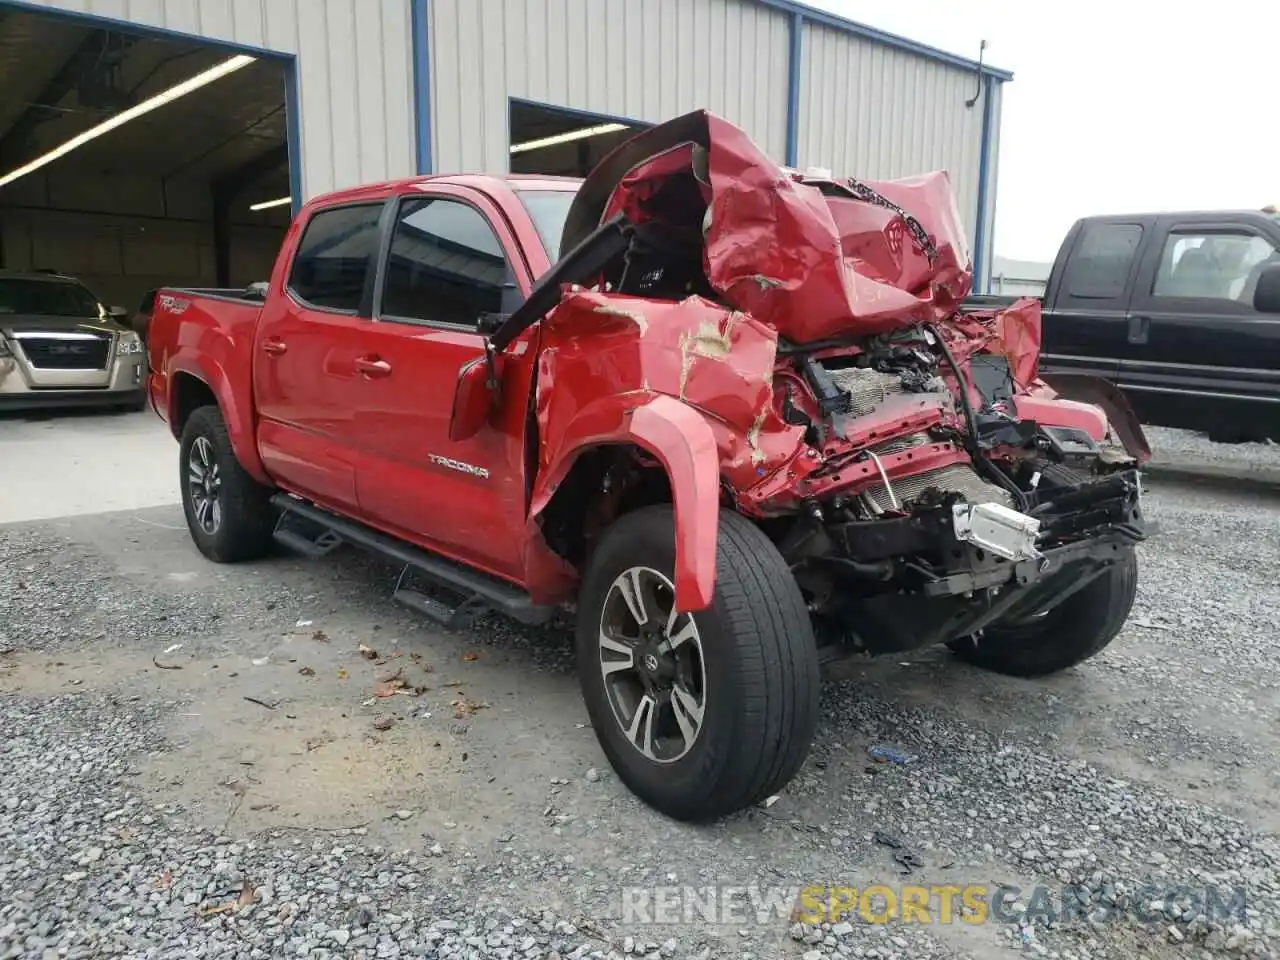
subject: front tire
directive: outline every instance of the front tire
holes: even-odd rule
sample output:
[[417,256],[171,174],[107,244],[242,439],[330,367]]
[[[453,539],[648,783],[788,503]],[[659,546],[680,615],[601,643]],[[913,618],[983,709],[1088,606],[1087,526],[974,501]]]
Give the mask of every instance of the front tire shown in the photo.
[[192,538],[200,552],[215,562],[235,562],[259,558],[270,550],[277,513],[270,503],[271,490],[257,482],[236,459],[223,418],[217,405],[197,408],[188,418],[181,436],[179,465],[183,509]]
[[624,516],[609,528],[588,564],[581,589],[576,640],[579,677],[589,715],[602,749],[622,781],[642,800],[676,820],[710,821],[761,801],[789,782],[805,760],[815,728],[820,688],[819,663],[808,612],[792,574],[771,542],[757,527],[734,513],[721,514],[717,545],[717,582],[712,606],[692,614],[674,614],[675,523],[672,507],[660,504]]
[[1019,625],[996,626],[986,629],[979,640],[969,637],[949,642],[948,646],[964,661],[1002,674],[1028,678],[1046,676],[1079,664],[1101,652],[1120,631],[1130,612],[1136,593],[1138,567],[1136,552],[1129,547],[1120,560],[1093,581],[1042,617]]

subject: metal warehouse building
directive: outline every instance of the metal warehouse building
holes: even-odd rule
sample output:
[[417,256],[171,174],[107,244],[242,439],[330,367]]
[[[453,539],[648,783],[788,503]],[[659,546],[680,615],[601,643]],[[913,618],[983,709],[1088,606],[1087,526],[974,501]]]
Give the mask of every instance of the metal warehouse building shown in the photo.
[[786,0],[0,0],[0,269],[54,269],[79,275],[122,303],[159,284],[234,285],[264,278],[290,213],[306,196],[359,183],[436,171],[583,173],[630,130],[703,106],[742,126],[780,163],[875,179],[946,168],[971,235],[980,290],[990,273],[1002,86],[1010,74]]

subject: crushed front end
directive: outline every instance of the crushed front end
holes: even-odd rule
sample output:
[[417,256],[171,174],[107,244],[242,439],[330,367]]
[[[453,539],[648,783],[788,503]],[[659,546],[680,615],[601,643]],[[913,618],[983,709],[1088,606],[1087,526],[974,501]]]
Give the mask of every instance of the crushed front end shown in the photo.
[[[1061,395],[1039,378],[1039,302],[1027,299],[999,312],[961,313],[971,278],[965,237],[945,173],[879,183],[809,177],[774,166],[736,127],[698,112],[645,131],[600,163],[579,193],[562,237],[564,293],[542,326],[537,401],[541,477],[552,478],[534,491],[534,522],[544,534],[557,526],[537,513],[552,495],[553,470],[584,434],[618,418],[604,397],[625,397],[627,410],[665,395],[699,412],[714,433],[722,505],[756,521],[788,562],[829,652],[886,652],[973,638],[990,630],[1041,622],[1073,596],[1124,616],[1132,599],[1134,545],[1146,536],[1139,469],[1149,453],[1140,427],[1116,390],[1094,383],[1085,404]],[[652,472],[653,460],[642,453],[605,476],[610,503],[627,501],[626,487]],[[1123,567],[1114,605],[1092,586]],[[1120,625],[1107,621],[1089,628],[1099,637]],[[587,551],[560,546],[555,553],[573,559]],[[571,527],[572,511],[561,511],[557,528]],[[1010,668],[1035,673],[1040,663]]]

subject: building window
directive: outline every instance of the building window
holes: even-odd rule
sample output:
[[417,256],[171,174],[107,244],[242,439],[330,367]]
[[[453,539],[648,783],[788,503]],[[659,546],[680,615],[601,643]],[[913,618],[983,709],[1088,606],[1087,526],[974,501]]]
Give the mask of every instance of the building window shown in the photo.
[[1108,223],[1092,223],[1085,226],[1083,235],[1069,258],[1065,281],[1068,296],[1081,299],[1117,299],[1123,296],[1142,238],[1143,228],[1136,224]]
[[414,321],[474,327],[481,314],[501,312],[504,286],[511,280],[511,272],[497,235],[483,215],[467,203],[443,198],[427,198],[404,201],[397,218],[387,264],[380,315],[386,319]]
[[1187,298],[1229,300],[1251,304],[1258,275],[1263,267],[1276,261],[1277,249],[1266,239],[1247,232],[1217,232],[1213,233],[1173,232],[1166,240],[1152,290],[1153,296]]
[[305,230],[291,269],[289,287],[300,299],[313,306],[336,311],[355,312],[359,309],[370,264],[377,246],[379,219],[383,205],[379,203],[342,207],[321,211],[311,218]]

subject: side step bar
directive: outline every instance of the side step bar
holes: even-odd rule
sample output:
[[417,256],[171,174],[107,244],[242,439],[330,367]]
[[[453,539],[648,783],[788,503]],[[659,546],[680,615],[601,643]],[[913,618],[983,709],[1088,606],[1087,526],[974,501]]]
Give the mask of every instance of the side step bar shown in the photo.
[[[554,613],[554,607],[536,604],[524,593],[515,587],[372,529],[356,521],[344,518],[285,493],[277,493],[270,502],[282,512],[274,536],[277,542],[308,557],[323,556],[345,542],[403,566],[393,598],[445,626],[460,626],[488,608],[495,610],[525,624],[538,625],[546,623]],[[460,601],[454,606],[412,588],[411,583],[415,574],[460,597]],[[311,537],[295,528],[299,525],[320,528],[319,536]],[[294,525],[291,520],[303,521]]]

